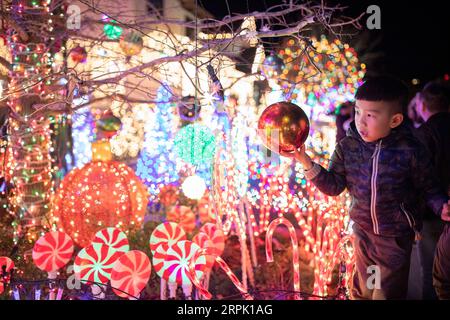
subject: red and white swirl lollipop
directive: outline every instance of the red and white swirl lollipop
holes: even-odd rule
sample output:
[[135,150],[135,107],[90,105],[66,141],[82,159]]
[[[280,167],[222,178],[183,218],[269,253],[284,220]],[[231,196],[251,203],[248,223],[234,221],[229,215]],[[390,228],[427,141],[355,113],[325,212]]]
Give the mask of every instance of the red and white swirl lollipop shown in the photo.
[[[2,274],[3,270],[3,266],[5,266],[5,272],[9,273],[15,266],[13,261],[8,257],[4,256],[3,256],[1,257],[0,258],[0,274]],[[0,294],[3,293],[4,289],[4,285],[3,281],[0,281]],[[8,282],[8,279],[7,280]]]
[[225,236],[222,230],[212,223],[206,223],[201,227],[199,232],[202,233],[206,234],[212,242],[215,250],[214,251],[217,256],[221,256],[224,250],[225,246]]
[[[187,274],[189,271],[189,264],[196,251],[200,250],[200,247],[192,241],[184,240],[178,242],[168,249],[164,264],[164,269],[163,278],[170,282],[175,282],[181,285],[190,285],[191,282]],[[199,280],[202,276],[206,267],[206,260],[204,256],[200,256],[195,262],[196,275]]]
[[74,249],[73,241],[66,233],[58,231],[52,231],[54,232],[49,232],[39,238],[33,247],[32,256],[34,263],[39,269],[52,273],[65,266],[71,259]]
[[159,246],[156,249],[153,255],[152,260],[153,267],[155,271],[160,278],[163,274],[165,269],[164,268],[164,262],[169,246],[164,243]]
[[103,244],[94,243],[80,251],[75,259],[74,266],[74,271],[78,278],[83,281],[105,284],[110,280],[112,270],[114,265],[123,254],[123,253]]
[[169,247],[182,240],[186,240],[186,234],[184,230],[176,223],[172,222],[164,222],[156,227],[152,233],[149,242],[151,251],[154,256],[156,248],[162,244],[167,244]]
[[[197,244],[200,248],[210,248],[216,252],[216,250],[213,243],[210,239],[208,235],[202,232],[201,232],[194,236],[194,237],[192,241]],[[214,264],[215,260],[215,257],[210,255],[206,255],[206,269],[210,270]]]
[[113,288],[114,293],[123,298],[137,298],[142,290],[144,289],[150,277],[151,269],[151,264],[149,259],[145,253],[137,250],[132,250],[122,255],[114,265],[111,274],[111,285]]
[[126,234],[119,229],[113,227],[109,227],[98,231],[95,235],[92,243],[104,244],[109,246],[118,251],[124,253],[129,251],[129,243]]

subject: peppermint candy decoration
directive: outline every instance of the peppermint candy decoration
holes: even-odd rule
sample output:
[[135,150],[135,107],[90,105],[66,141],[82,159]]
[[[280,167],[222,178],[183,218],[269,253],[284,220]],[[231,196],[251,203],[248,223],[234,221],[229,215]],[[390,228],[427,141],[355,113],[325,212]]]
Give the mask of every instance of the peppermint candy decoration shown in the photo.
[[167,244],[169,247],[181,240],[186,240],[186,234],[184,230],[176,223],[172,222],[164,222],[156,227],[152,233],[149,244],[152,254],[154,254],[157,247],[162,244]]
[[124,253],[129,251],[129,243],[126,234],[119,229],[112,227],[108,227],[97,232],[94,237],[92,243],[102,244],[107,245],[120,252]]
[[53,272],[65,266],[71,259],[74,249],[73,241],[66,233],[58,231],[48,232],[37,240],[33,248],[32,257],[35,265],[41,270],[49,272]]
[[164,261],[167,254],[167,252],[169,248],[168,244],[164,243],[157,247],[152,257],[153,267],[155,271],[159,277],[162,277],[165,270],[164,267]]
[[217,256],[221,256],[224,250],[225,246],[225,236],[222,230],[212,223],[205,223],[200,229],[199,233],[203,233],[206,234],[213,244],[215,254],[217,254]]
[[[193,242],[197,244],[200,248],[210,248],[215,251],[215,249],[213,243],[207,234],[200,232],[193,238]],[[215,260],[215,257],[210,255],[206,255],[206,267],[207,269],[211,269],[214,264]]]
[[133,250],[122,255],[114,265],[111,274],[111,285],[115,294],[123,298],[127,298],[132,297],[137,298],[142,290],[144,289],[150,277],[151,271],[151,264],[149,259],[145,253],[137,250]]
[[[164,264],[164,269],[163,278],[170,282],[174,283],[175,282],[181,285],[189,285],[192,284],[188,275],[189,271],[189,265],[194,255],[200,248],[198,245],[191,241],[184,240],[178,242],[168,249]],[[200,256],[195,262],[196,279],[201,279],[206,268],[206,260],[204,256]]]
[[94,243],[94,244],[82,249],[77,256],[74,263],[74,271],[78,278],[83,281],[100,283],[105,284],[110,280],[112,270],[114,265],[123,254],[123,253],[103,244]]

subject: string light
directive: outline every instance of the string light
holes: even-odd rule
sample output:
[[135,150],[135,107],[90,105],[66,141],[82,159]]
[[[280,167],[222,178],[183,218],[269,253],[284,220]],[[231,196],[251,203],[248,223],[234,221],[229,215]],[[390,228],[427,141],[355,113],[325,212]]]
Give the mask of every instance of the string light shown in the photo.
[[170,101],[172,95],[165,85],[158,88],[157,97],[158,102],[155,111],[155,118],[153,122],[150,122],[146,128],[144,147],[138,160],[136,173],[149,187],[150,194],[157,194],[161,186],[169,184],[178,180],[178,169],[174,151],[172,135],[175,118],[173,112],[174,106]]

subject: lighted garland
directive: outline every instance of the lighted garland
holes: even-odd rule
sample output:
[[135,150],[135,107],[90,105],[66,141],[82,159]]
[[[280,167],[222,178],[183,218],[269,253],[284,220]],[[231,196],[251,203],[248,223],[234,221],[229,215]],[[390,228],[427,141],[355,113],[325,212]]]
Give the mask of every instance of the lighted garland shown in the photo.
[[52,102],[65,95],[65,89],[62,85],[62,77],[53,71],[59,67],[54,54],[64,50],[62,46],[62,39],[58,38],[57,31],[62,34],[65,26],[65,7],[60,5],[54,5],[51,0],[15,1],[11,9],[11,17],[28,37],[21,37],[15,28],[9,28],[7,42],[11,57],[11,69],[9,75],[11,80],[8,87],[8,105],[11,110],[8,143],[12,148],[11,172],[13,177],[12,183],[14,188],[9,199],[9,211],[16,219],[13,224],[14,230],[14,240],[16,244],[20,237],[26,235],[28,240],[34,239],[48,224],[46,220],[46,214],[50,208],[50,199],[52,195],[52,176],[59,169],[52,165],[51,153],[52,153],[50,122],[52,121],[48,115],[36,114],[36,107]]

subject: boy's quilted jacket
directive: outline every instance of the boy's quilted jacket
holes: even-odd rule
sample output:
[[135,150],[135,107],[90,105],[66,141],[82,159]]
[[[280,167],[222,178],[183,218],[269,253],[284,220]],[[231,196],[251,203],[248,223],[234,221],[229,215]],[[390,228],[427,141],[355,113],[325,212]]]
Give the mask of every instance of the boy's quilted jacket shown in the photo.
[[351,196],[350,218],[367,232],[371,232],[377,235],[397,237],[420,231],[422,227],[421,218],[422,213],[415,210],[418,194],[417,190],[423,191],[426,202],[436,215],[440,216],[443,204],[447,202],[448,198],[437,182],[430,169],[432,165],[429,153],[416,137],[409,127],[402,125],[391,131],[390,135],[376,142],[370,143],[364,142],[357,131],[353,121],[345,138],[339,142],[331,158],[328,171],[316,163],[306,174],[306,177],[312,181],[322,192],[331,196],[340,194],[346,187]]

